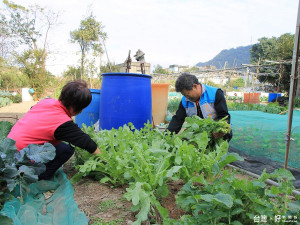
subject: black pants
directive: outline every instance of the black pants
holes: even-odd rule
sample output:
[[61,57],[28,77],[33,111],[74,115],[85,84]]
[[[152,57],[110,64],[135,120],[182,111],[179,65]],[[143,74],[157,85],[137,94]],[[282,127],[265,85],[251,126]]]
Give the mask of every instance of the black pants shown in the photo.
[[68,144],[62,143],[60,143],[55,146],[56,150],[56,155],[54,159],[45,164],[46,166],[46,171],[39,175],[39,180],[49,180],[54,174],[65,162],[69,160],[74,153],[74,148]]

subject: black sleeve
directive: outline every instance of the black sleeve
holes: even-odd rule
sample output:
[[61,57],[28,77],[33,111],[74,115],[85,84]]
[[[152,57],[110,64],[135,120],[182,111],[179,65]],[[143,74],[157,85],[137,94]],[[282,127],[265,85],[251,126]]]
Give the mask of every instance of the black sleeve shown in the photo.
[[[214,104],[217,115],[216,121],[217,121],[227,116],[228,116],[226,120],[230,125],[230,114],[229,114],[225,98],[222,90],[220,89],[218,89],[216,93],[215,104]],[[224,135],[223,139],[228,141],[229,142],[232,138],[233,135],[232,130],[231,130],[229,134]]]
[[180,102],[178,109],[176,112],[177,113],[173,116],[171,121],[167,129],[168,130],[177,134],[181,129],[186,117],[187,117],[186,112],[182,104],[182,102]]
[[215,120],[218,121],[223,118],[227,116],[228,116],[226,120],[230,125],[230,114],[229,114],[225,98],[222,90],[220,89],[218,89],[216,93],[215,101],[214,105],[216,112],[217,116]]
[[54,133],[54,137],[58,140],[65,141],[71,143],[71,144],[86,150],[91,153],[93,153],[97,148],[97,144],[90,138],[88,134],[84,133],[73,121],[67,121],[69,122],[64,123],[57,128]]

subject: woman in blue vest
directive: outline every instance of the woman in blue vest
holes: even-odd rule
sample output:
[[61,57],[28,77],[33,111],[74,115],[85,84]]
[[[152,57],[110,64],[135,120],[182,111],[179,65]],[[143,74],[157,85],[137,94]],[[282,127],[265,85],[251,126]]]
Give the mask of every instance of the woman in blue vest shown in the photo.
[[[227,116],[227,121],[230,125],[230,114],[229,114],[225,98],[222,90],[218,88],[202,84],[198,80],[196,76],[188,73],[183,73],[177,78],[175,85],[176,92],[180,92],[183,96],[176,113],[173,117],[167,129],[172,132],[178,133],[181,129],[186,117],[190,117],[197,114],[200,118],[204,118],[211,117],[213,120],[217,121]],[[230,141],[232,137],[232,131],[229,133],[231,134],[213,133],[214,138],[220,138],[222,137],[227,140]]]

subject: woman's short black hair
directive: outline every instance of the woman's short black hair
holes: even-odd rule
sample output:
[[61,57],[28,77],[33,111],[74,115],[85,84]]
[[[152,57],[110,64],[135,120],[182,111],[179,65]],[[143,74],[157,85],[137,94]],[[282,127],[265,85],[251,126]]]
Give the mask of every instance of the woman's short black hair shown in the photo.
[[175,83],[175,88],[176,92],[182,92],[183,89],[190,90],[192,90],[194,84],[199,84],[199,82],[196,76],[189,73],[182,73],[177,79]]
[[74,111],[75,114],[79,113],[85,108],[89,105],[92,99],[92,96],[87,84],[84,80],[76,80],[74,81],[68,82],[63,88],[60,95],[59,99],[65,107],[66,107],[69,111],[71,106],[72,107]]

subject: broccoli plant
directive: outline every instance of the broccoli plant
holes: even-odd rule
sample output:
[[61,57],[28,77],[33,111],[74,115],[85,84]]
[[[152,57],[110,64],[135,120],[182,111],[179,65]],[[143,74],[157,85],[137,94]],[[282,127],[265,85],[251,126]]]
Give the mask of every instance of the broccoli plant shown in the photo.
[[3,183],[3,179],[7,186],[8,191],[11,192],[17,187],[19,187],[21,203],[23,198],[22,193],[25,188],[30,184],[38,181],[38,175],[39,175],[46,170],[45,163],[51,160],[55,157],[55,149],[53,145],[49,143],[45,143],[44,145],[39,145],[31,144],[27,147],[19,151],[17,149],[15,145],[15,141],[6,137],[0,144],[0,182]]
[[[19,151],[17,149],[15,145],[15,141],[6,137],[10,131],[13,125],[9,122],[5,121],[1,121],[0,124],[0,191],[0,195],[2,195],[6,192],[11,192],[17,188],[18,188],[21,202],[22,202],[23,198],[22,192],[27,188],[29,184],[37,181],[40,174],[46,170],[45,163],[51,160],[55,157],[55,149],[53,145],[49,143],[45,143],[44,145],[39,145],[31,144],[27,147]],[[5,199],[1,196],[1,200]]]

